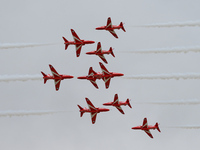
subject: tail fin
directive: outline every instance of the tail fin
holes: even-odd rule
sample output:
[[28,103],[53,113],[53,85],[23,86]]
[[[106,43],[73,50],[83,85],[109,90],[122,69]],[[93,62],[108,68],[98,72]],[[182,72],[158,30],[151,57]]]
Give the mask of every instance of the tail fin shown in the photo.
[[130,105],[130,100],[128,98],[126,102],[129,107],[132,108],[131,103]]
[[115,56],[113,52],[113,48],[111,47],[110,47],[109,51],[114,58]]
[[161,132],[159,128],[158,122],[157,124],[156,122],[155,126],[158,131]]
[[122,21],[120,24],[121,29],[125,32],[126,32],[125,28],[124,27]]
[[64,37],[62,37],[65,43],[64,42],[65,46],[65,50],[68,48],[69,44],[67,44],[68,40]]
[[80,117],[82,117],[84,113],[84,112],[81,111],[82,110],[84,109],[79,105],[78,104],[79,109],[80,109]]
[[[41,70],[41,72],[43,76],[44,77],[48,76],[43,72]],[[46,80],[48,79],[44,78],[44,84],[48,81]]]

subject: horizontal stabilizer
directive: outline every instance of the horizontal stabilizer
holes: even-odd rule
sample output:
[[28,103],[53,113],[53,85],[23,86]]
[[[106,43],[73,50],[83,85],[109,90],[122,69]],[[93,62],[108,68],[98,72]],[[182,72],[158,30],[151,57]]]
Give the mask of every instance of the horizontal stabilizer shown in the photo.
[[157,122],[155,125],[157,130],[160,132],[161,132],[159,128],[159,126]]
[[44,85],[47,81],[46,77],[45,79],[44,77],[48,76],[43,72],[41,70],[41,72],[43,76],[44,80]]
[[80,117],[82,117],[84,113],[83,111],[82,113],[83,108],[79,105],[76,105],[79,107],[80,111]]
[[110,47],[109,51],[114,58],[115,56],[113,52],[113,48],[111,47]]
[[68,43],[67,45],[68,41],[65,37],[62,37],[65,43],[64,42],[65,46],[65,51],[68,47],[69,45]]
[[68,42],[68,40],[64,37],[62,37],[64,41],[64,42]]
[[125,32],[126,32],[125,28],[124,27],[122,21],[120,24],[121,29]]
[[128,98],[126,102],[129,107],[132,108],[131,103],[130,105],[130,100]]

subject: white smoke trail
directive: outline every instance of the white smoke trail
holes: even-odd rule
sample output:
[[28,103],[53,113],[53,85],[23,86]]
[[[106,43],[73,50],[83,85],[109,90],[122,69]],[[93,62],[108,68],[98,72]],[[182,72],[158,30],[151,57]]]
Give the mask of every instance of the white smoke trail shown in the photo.
[[163,105],[199,105],[200,104],[200,100],[196,99],[193,99],[189,100],[177,100],[163,101],[159,101],[145,102],[135,102],[133,103],[140,104],[148,104]]
[[33,47],[42,46],[53,45],[55,44],[44,44],[30,43],[0,43],[0,49],[5,49],[20,48]]
[[177,79],[175,80],[184,79],[200,79],[200,73],[174,73],[170,74],[143,74],[139,75],[127,76],[121,78],[128,79],[137,79],[142,80],[144,79],[149,80],[158,79],[162,80]]
[[15,81],[21,81],[36,80],[42,80],[42,78],[43,80],[42,75],[38,75],[40,74],[36,75],[0,75],[0,82],[4,82]]
[[186,129],[200,129],[200,126],[196,125],[189,125],[185,126],[164,126],[164,128],[173,128]]
[[136,27],[169,27],[167,28],[174,27],[197,27],[195,26],[199,27],[200,25],[200,21],[189,21],[185,22],[174,22],[164,23],[150,24],[138,26]]
[[21,110],[23,111],[1,111],[0,113],[0,117],[7,117],[22,116],[27,116],[38,115],[36,116],[41,115],[48,115],[58,113],[63,113],[68,111],[27,111]]
[[134,51],[122,51],[120,52],[127,53],[142,53],[140,54],[147,53],[181,53],[196,52],[200,52],[200,46],[194,46],[192,47],[181,47],[167,48],[163,48],[157,49],[159,48],[153,49],[140,50]]

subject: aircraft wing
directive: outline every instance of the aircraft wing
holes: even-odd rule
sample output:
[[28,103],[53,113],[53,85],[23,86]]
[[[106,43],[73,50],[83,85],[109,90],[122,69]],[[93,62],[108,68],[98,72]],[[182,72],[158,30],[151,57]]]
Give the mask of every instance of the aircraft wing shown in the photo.
[[95,107],[88,98],[85,98],[89,108],[91,111],[96,111],[96,108]]
[[119,103],[118,94],[115,94],[113,104],[117,103],[118,105]]
[[142,127],[145,128],[147,128],[148,127],[147,118],[144,118]]
[[[99,43],[98,41],[97,48],[96,52],[99,57],[100,57],[106,64],[107,62],[103,54],[100,53],[102,53],[102,49],[100,41]],[[99,53],[101,54],[98,54]]]
[[60,79],[56,79],[54,80],[55,84],[56,91],[60,90],[59,89],[61,80]]
[[108,71],[104,65],[100,62],[99,62],[103,75],[110,75],[109,71]]
[[98,90],[98,86],[95,80],[97,79],[93,80],[89,80]]
[[123,114],[124,114],[123,110],[122,110],[121,106],[114,106]]
[[79,43],[79,42],[83,43],[82,42],[81,40],[73,29],[71,29],[71,32],[74,39],[74,41]]
[[100,41],[99,43],[98,41],[97,48],[96,52],[98,53],[102,53],[102,49]]
[[148,135],[152,138],[153,138],[153,137],[150,131],[148,130],[144,130],[147,134]]
[[93,69],[91,66],[89,69],[88,76],[94,76],[92,75],[97,74]]
[[53,77],[60,77],[60,76],[53,66],[49,64],[50,69],[52,73]]
[[[111,74],[109,72],[101,62],[99,62],[102,72],[103,75],[109,75]],[[109,76],[108,77],[104,77],[102,78],[105,83],[106,89],[109,88],[111,77]]]
[[105,58],[103,54],[99,54],[98,56],[107,64],[107,60]]
[[77,57],[79,57],[81,52],[82,44],[78,44],[74,46],[77,48],[76,49],[76,53]]
[[110,16],[107,20],[107,23],[106,28],[112,28],[112,24]]
[[[118,94],[115,94],[113,104],[119,104]],[[121,106],[114,106],[123,114],[124,114],[123,110],[122,110]]]
[[115,38],[119,38],[118,37],[115,31],[112,29],[113,30],[108,30]]
[[111,77],[104,77],[103,80],[105,83],[106,89],[109,88]]
[[94,124],[96,120],[97,114],[97,112],[91,112],[91,116],[92,124]]

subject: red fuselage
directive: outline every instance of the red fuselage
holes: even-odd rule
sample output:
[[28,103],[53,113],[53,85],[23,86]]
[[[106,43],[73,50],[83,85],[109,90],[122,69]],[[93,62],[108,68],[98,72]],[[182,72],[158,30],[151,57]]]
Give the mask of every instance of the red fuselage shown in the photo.
[[139,130],[148,130],[153,129],[154,130],[158,128],[156,126],[152,126],[148,125],[150,126],[144,127],[140,126],[132,127],[132,129]]
[[84,108],[81,110],[79,111],[85,113],[86,112],[91,113],[95,113],[106,112],[110,110],[106,108],[94,108],[97,110],[92,110],[85,108]]
[[119,25],[112,25],[112,28],[107,28],[107,26],[105,26],[97,27],[96,30],[109,30],[120,29],[122,27]]
[[107,54],[111,54],[111,52],[109,51],[102,50],[102,52],[98,52],[94,51],[88,52],[85,54],[94,55],[100,55]]
[[43,79],[49,80],[48,79],[60,80],[73,78],[73,76],[67,75],[58,75],[61,77],[54,77],[49,74],[48,75],[43,77]]
[[118,103],[111,102],[105,103],[102,105],[109,106],[113,106],[117,107],[123,105],[125,106],[129,104],[126,102],[119,101]]
[[63,44],[70,45],[80,45],[91,44],[95,43],[95,41],[85,40],[81,40],[81,42],[77,42],[71,41],[66,42]]
[[92,75],[94,76],[82,76],[77,78],[80,79],[85,79],[90,80],[97,79],[101,79],[105,77],[108,78],[110,77],[111,78],[119,76],[123,76],[125,74],[120,73],[108,72],[111,74],[107,75],[102,75],[104,74],[97,72],[99,73]]

